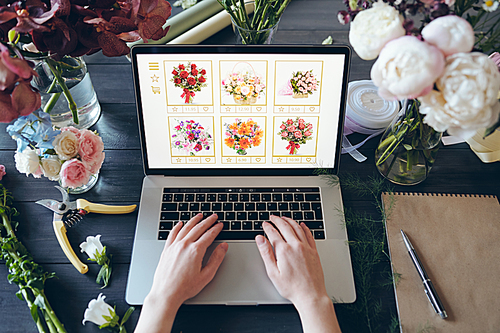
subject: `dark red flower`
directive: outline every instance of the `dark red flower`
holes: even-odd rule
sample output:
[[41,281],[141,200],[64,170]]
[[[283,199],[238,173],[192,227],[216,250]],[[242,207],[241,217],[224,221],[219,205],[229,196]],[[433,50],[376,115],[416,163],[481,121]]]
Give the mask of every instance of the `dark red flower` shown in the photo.
[[202,148],[201,144],[197,144],[194,148],[195,151],[200,151]]
[[202,76],[197,80],[201,83],[202,83],[206,82],[206,79]]
[[182,64],[179,65],[179,70],[184,70],[185,68],[186,67]]
[[196,137],[193,136],[195,135],[191,133],[188,135],[188,139],[191,140],[192,140]]
[[191,69],[196,69],[197,68],[196,64],[191,64]]
[[200,71],[201,75],[206,75],[206,71],[207,70],[203,69]]
[[175,69],[172,71],[172,73],[174,76],[179,74],[178,73]]
[[197,76],[198,74],[198,70],[197,69],[193,69],[192,68],[191,73],[193,76]]
[[196,84],[196,80],[192,77],[188,77],[190,78],[187,78],[187,83],[190,85],[194,85]]
[[145,42],[149,39],[157,40],[165,36],[169,28],[163,29],[163,26],[168,18],[171,14],[171,4],[165,0],[140,0],[142,1],[135,0],[132,4],[132,18],[138,27],[138,33]]
[[187,78],[189,74],[187,71],[181,71],[180,73],[180,77],[183,78]]
[[174,81],[175,84],[180,84],[181,83],[181,79],[179,78],[175,78]]

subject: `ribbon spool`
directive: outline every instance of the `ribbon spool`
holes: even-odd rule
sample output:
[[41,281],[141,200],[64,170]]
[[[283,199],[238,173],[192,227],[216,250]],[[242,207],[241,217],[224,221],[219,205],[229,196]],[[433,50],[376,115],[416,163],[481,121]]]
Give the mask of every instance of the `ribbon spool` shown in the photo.
[[[378,96],[378,88],[373,84],[371,80],[351,81],[348,86],[348,91],[346,111],[342,144],[342,154],[349,153],[356,161],[362,162],[368,159],[357,150],[359,148],[370,139],[384,132],[398,113],[400,109],[400,104],[396,101],[387,101]],[[364,140],[356,145],[352,145],[346,136],[353,133],[369,134],[369,136]]]

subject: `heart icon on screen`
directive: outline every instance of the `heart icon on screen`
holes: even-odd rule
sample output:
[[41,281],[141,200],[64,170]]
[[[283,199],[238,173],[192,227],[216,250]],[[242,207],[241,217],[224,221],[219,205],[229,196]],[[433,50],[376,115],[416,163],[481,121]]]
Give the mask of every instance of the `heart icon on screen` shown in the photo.
[[262,109],[262,107],[256,107],[257,112],[258,111],[261,111]]
[[311,161],[311,158],[306,158],[306,161],[309,162]]
[[261,158],[256,158],[256,161],[259,162],[261,161]]
[[205,158],[206,162],[210,162],[211,158]]
[[208,111],[209,109],[209,107],[203,107],[204,112],[205,111]]
[[310,111],[314,111],[315,109],[315,107],[310,107],[310,109],[309,107]]

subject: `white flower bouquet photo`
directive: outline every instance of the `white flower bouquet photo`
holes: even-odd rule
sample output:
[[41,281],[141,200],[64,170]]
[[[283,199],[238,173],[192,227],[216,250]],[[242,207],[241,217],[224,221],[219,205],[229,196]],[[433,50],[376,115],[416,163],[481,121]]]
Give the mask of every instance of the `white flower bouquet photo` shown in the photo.
[[232,70],[222,81],[222,91],[232,96],[235,103],[248,105],[257,103],[257,101],[261,96],[265,95],[265,90],[266,86],[261,75],[257,74],[251,65],[247,63],[249,69],[236,71],[235,68],[240,63],[237,63]]

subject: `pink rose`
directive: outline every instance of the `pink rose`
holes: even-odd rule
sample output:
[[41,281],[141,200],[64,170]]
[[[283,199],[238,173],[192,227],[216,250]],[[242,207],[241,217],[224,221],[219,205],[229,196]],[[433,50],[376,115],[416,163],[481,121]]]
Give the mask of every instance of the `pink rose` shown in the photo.
[[298,120],[299,125],[300,124],[306,123],[305,122],[305,120],[301,118]]
[[62,165],[60,173],[61,185],[64,187],[76,188],[88,183],[90,178],[91,174],[84,163],[75,158],[66,162]]
[[4,165],[0,165],[0,180],[2,180],[3,176],[6,175],[5,168],[5,166]]
[[312,135],[313,134],[309,131],[306,131],[304,134],[304,136],[308,137]]
[[282,132],[281,135],[283,137],[287,137],[288,135],[288,133],[286,132]]
[[307,129],[312,129],[313,125],[312,124],[308,124],[307,127]]
[[283,123],[280,127],[280,129],[283,129],[281,130],[286,129],[286,127]]
[[83,163],[85,163],[90,173],[94,174],[98,172],[104,160],[105,155],[103,151],[104,147],[102,140],[99,136],[88,130],[84,129],[85,130],[81,130],[81,135],[79,141],[79,150],[78,152]]
[[299,123],[299,126],[298,126],[300,130],[304,130],[305,129],[305,125],[303,123]]
[[293,120],[292,119],[288,119],[286,123],[289,125],[292,125],[293,124]]
[[296,127],[292,125],[290,126],[286,129],[290,132],[294,132],[296,129]]
[[75,135],[78,140],[80,137],[80,130],[72,126],[67,127],[61,128],[61,132],[68,131],[74,133],[72,134],[76,134]]
[[296,131],[294,134],[295,138],[299,138],[298,139],[302,138],[302,133],[300,131]]

